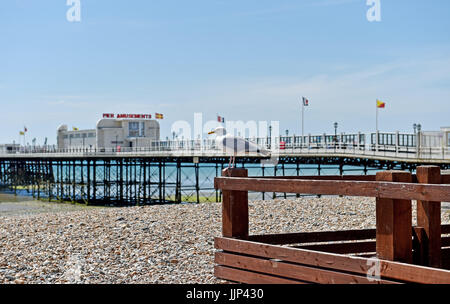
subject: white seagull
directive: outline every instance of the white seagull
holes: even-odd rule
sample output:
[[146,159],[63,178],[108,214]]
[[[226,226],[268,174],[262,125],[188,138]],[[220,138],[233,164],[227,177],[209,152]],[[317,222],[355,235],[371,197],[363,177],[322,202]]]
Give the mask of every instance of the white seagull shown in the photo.
[[270,151],[263,148],[252,142],[248,141],[241,137],[234,136],[230,134],[227,134],[225,128],[219,127],[208,133],[209,134],[216,134],[216,146],[223,150],[226,154],[231,154],[230,158],[229,167],[234,168],[235,162],[236,154],[242,152],[254,152],[266,156],[270,155]]

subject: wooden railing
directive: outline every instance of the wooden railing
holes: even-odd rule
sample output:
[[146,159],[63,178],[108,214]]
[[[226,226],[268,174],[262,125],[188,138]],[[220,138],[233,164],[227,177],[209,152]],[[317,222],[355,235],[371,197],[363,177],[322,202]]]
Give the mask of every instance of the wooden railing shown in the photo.
[[[450,261],[450,237],[445,235],[450,233],[450,225],[441,225],[441,202],[450,202],[450,175],[441,175],[439,167],[431,166],[418,167],[416,175],[401,171],[390,171],[378,172],[376,176],[337,176],[273,178],[247,177],[247,169],[224,169],[222,176],[215,179],[215,189],[221,189],[223,194],[222,237],[216,238],[215,242],[217,250],[215,272],[217,277],[233,281],[253,283],[301,283],[308,282],[331,283],[370,283],[414,282],[423,283],[450,283]],[[248,191],[372,197],[376,199],[376,229],[341,231],[307,232],[265,235],[249,235]],[[380,276],[372,280],[367,274],[371,271],[371,256],[376,256]],[[412,226],[412,200],[417,200],[417,227]],[[290,244],[295,246],[280,246]]]

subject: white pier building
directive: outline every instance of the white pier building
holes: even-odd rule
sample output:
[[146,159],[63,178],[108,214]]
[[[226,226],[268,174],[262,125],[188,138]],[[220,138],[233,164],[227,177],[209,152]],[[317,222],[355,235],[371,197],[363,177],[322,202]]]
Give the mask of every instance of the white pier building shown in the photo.
[[57,131],[57,143],[58,149],[85,148],[98,148],[96,149],[108,148],[119,149],[123,148],[150,147],[152,142],[160,140],[160,127],[158,121],[151,118],[151,114],[103,114],[103,118],[98,121],[95,129],[81,130],[75,129],[70,131],[67,125],[61,125]]

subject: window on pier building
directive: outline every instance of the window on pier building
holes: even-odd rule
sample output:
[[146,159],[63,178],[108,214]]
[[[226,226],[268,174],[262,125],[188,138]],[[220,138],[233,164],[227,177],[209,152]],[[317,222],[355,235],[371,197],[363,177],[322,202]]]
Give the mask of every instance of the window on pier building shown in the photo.
[[145,133],[144,132],[145,123],[143,122],[129,122],[129,137],[143,137]]
[[449,146],[450,148],[450,132],[448,133],[447,134],[447,146]]

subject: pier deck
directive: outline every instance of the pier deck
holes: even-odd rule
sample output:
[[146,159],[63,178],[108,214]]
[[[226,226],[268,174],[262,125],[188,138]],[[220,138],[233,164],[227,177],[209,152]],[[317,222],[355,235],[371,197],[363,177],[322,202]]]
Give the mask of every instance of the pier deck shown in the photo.
[[[208,146],[184,146],[170,149],[160,146],[149,148],[123,148],[119,151],[112,149],[25,150],[18,153],[0,155],[0,186],[16,192],[24,191],[38,198],[44,198],[49,200],[81,202],[87,204],[117,204],[121,205],[174,202],[220,202],[221,192],[213,187],[213,178],[220,176],[220,171],[228,166],[229,155]],[[237,166],[252,168],[252,174],[258,176],[280,176],[327,175],[331,167],[340,175],[353,174],[357,171],[364,175],[381,170],[406,170],[413,172],[419,165],[435,165],[444,170],[450,168],[450,152],[446,149],[423,149],[419,152],[411,148],[403,149],[380,145],[376,147],[340,145],[335,147],[299,146],[291,145],[281,149],[273,149],[270,157],[263,157],[254,153],[237,154]],[[261,192],[259,198],[289,197],[286,193],[269,193]]]

